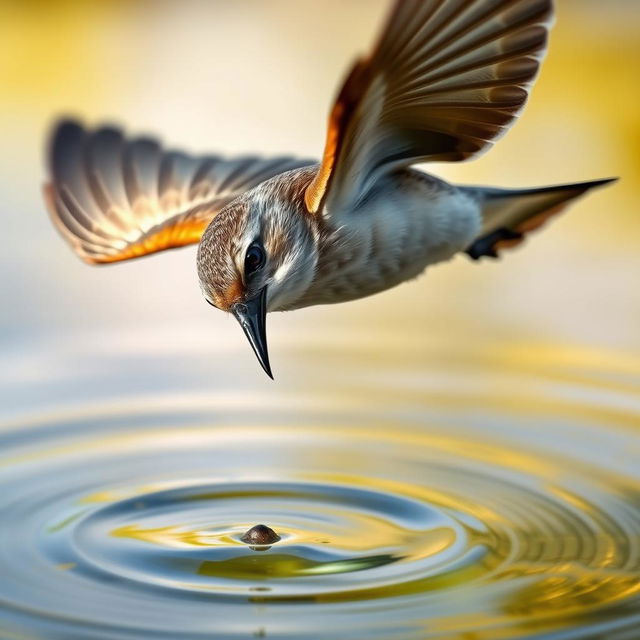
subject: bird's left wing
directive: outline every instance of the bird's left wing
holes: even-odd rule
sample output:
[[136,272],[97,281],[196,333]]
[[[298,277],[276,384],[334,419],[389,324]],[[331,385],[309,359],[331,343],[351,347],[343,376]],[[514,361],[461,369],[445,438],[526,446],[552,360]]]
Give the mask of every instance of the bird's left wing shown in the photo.
[[361,201],[380,177],[400,167],[427,161],[457,161],[469,158],[488,148],[511,124],[526,101],[529,88],[538,71],[540,59],[546,48],[548,26],[552,16],[552,0],[397,0],[374,51],[354,66],[343,86],[331,112],[323,161],[317,174],[305,193],[306,208],[317,213],[326,203],[328,211],[350,210]]
[[288,170],[309,165],[312,161],[283,157],[267,159],[254,157],[227,159],[216,156],[193,157],[179,152],[164,150],[157,141],[149,138],[126,139],[120,129],[107,127],[89,131],[76,122],[62,121],[54,130],[49,151],[50,181],[44,186],[45,197],[53,222],[78,255],[89,264],[108,263],[131,259],[164,250],[198,242],[205,228],[222,207],[244,192],[271,177]]

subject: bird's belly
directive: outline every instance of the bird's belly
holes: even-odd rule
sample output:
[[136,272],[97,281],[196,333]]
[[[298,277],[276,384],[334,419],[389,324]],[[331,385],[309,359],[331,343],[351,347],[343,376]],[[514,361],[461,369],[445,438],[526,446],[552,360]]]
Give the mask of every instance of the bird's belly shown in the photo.
[[387,289],[421,274],[428,265],[448,259],[468,246],[480,231],[480,213],[476,204],[455,188],[440,182],[430,183],[413,177],[417,172],[406,172],[409,178],[382,190],[360,210],[350,213],[325,241],[321,247],[316,276],[310,288],[298,306],[342,302],[367,296]]

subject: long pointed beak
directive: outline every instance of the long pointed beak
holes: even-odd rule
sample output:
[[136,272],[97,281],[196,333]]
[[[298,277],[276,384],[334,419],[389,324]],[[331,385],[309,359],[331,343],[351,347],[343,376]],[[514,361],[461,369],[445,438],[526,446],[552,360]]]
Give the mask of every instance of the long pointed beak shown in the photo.
[[269,361],[266,334],[266,286],[257,295],[243,303],[236,303],[231,308],[231,312],[240,324],[252,347],[262,367],[269,377],[273,379]]

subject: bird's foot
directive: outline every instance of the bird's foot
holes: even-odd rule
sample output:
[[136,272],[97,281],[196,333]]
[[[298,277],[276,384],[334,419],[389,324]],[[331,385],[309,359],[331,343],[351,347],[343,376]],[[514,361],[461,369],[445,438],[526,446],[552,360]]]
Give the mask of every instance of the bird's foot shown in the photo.
[[474,260],[478,260],[483,257],[487,257],[495,259],[498,258],[497,248],[497,244],[502,241],[508,241],[519,240],[522,238],[522,234],[505,227],[502,227],[486,235],[479,238],[471,244],[465,252]]

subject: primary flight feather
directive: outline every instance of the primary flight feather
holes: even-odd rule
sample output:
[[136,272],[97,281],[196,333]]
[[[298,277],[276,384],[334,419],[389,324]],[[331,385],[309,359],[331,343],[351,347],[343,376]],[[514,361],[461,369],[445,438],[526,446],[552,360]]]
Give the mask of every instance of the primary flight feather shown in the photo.
[[199,242],[197,258],[200,285],[207,302],[237,317],[264,369],[271,376],[265,330],[266,312],[351,300],[385,290],[421,273],[428,266],[464,251],[472,258],[496,257],[503,249],[520,244],[525,236],[585,192],[610,180],[523,190],[455,186],[410,167],[417,162],[466,160],[484,151],[510,127],[524,105],[544,54],[552,15],[552,0],[397,0],[373,52],[354,63],[331,110],[324,153],[320,164],[288,157],[227,159],[216,156],[195,157],[162,148],[153,138],[126,139],[119,129],[104,127],[90,132],[76,122],[62,121],[53,133],[49,156],[50,180],[45,186],[45,198],[54,223],[81,258],[92,264],[116,262]]

